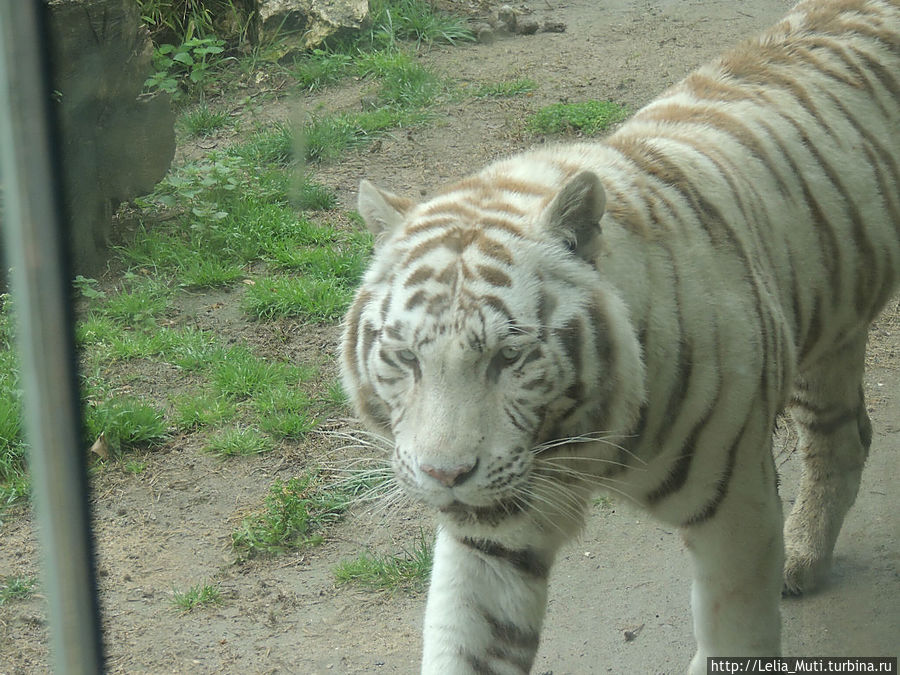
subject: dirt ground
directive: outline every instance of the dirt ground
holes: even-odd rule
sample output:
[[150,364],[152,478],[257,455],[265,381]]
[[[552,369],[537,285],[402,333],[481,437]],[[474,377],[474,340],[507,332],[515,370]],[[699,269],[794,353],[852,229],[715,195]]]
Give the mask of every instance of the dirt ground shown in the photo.
[[[201,452],[195,439],[175,436],[165,447],[144,456],[148,468],[139,475],[110,469],[93,477],[101,594],[109,671],[124,673],[417,673],[424,594],[381,595],[334,585],[331,567],[363,550],[396,551],[409,546],[422,527],[430,531],[430,517],[413,509],[356,509],[322,546],[300,553],[234,565],[229,536],[244,515],[258,508],[274,478],[287,478],[336,453],[326,437],[270,455],[224,461]],[[500,156],[541,141],[521,134],[521,120],[529,112],[556,101],[611,99],[637,108],[684,74],[741,38],[775,21],[791,3],[784,0],[533,0],[528,5],[536,18],[566,23],[566,32],[498,38],[494,43],[431,49],[422,56],[433,68],[471,86],[527,76],[541,85],[531,96],[497,100],[462,97],[441,107],[435,123],[422,129],[397,131],[335,165],[322,167],[316,178],[336,188],[344,207],[353,208],[357,183],[363,176],[399,193],[417,197]],[[536,674],[682,673],[692,653],[688,560],[677,533],[616,502],[595,511],[583,536],[565,550],[552,576],[549,609]],[[872,332],[866,384],[875,439],[859,497],[838,542],[831,583],[819,594],[783,603],[783,650],[790,655],[898,655],[900,636],[900,522],[895,481],[900,472],[900,309],[895,299]],[[310,330],[295,323],[251,324],[239,313],[240,290],[184,300],[171,320],[235,335],[283,355],[335,351],[337,328]],[[0,605],[0,675],[49,671],[44,601],[40,595]],[[39,574],[31,520],[23,507],[0,511],[0,577]],[[183,614],[172,608],[172,590],[211,580],[220,586],[224,604]],[[312,98],[279,103],[261,114],[281,117],[290,109],[352,104],[361,94],[350,86]],[[777,447],[786,504],[792,498],[799,465],[787,433]],[[177,373],[147,374],[146,388],[164,387]]]

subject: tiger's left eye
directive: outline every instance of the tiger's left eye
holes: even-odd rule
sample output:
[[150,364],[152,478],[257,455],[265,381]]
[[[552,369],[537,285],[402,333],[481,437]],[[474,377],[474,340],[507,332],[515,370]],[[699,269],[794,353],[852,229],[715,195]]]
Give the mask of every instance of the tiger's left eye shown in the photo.
[[500,356],[508,363],[512,363],[520,357],[522,352],[521,348],[514,346],[506,346],[501,348],[499,352]]
[[411,350],[407,349],[401,349],[396,352],[397,357],[401,360],[408,363],[414,363],[417,361],[417,357],[415,353]]

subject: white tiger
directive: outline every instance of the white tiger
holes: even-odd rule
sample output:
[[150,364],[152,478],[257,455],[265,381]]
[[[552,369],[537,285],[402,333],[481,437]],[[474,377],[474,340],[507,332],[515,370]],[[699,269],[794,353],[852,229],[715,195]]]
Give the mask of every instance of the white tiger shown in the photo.
[[[600,488],[622,493],[664,522],[679,526],[694,564],[692,602],[697,649],[689,672],[706,673],[707,656],[776,655],[780,652],[779,595],[814,589],[827,573],[835,539],[856,492],[872,435],[861,387],[867,326],[897,288],[900,263],[900,4],[897,0],[823,0],[801,2],[775,27],[687,77],[638,113],[605,141],[536,150],[494,164],[418,205],[362,181],[358,209],[377,238],[374,258],[346,319],[342,356],[343,380],[363,423],[392,440],[395,477],[411,496],[436,510],[440,524],[424,626],[423,673],[527,673],[537,652],[550,570],[560,546],[580,529],[591,495]],[[806,468],[796,505],[783,528],[770,442],[776,415],[789,406],[798,429]]]

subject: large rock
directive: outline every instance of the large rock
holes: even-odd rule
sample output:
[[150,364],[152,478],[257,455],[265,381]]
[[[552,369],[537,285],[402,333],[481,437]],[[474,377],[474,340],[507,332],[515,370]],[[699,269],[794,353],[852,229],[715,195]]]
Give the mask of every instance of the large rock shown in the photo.
[[257,9],[259,40],[263,42],[285,32],[297,32],[300,36],[300,48],[306,50],[321,46],[326,41],[357,32],[369,24],[369,11],[368,0],[258,0]]
[[151,191],[168,169],[175,151],[174,115],[167,96],[142,97],[143,83],[152,72],[151,62],[153,46],[146,29],[141,22],[138,4],[132,0],[53,0],[49,3],[52,40],[52,71],[61,129],[62,154],[65,172],[64,189],[71,226],[70,240],[75,272],[86,273],[95,270],[106,258],[105,252],[114,210],[119,203]]

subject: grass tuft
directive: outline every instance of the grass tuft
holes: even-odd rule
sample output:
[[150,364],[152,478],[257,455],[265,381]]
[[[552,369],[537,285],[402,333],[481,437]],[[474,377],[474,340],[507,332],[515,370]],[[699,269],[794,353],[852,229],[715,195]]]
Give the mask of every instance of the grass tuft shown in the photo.
[[375,590],[390,591],[402,590],[413,591],[421,591],[427,582],[431,570],[433,555],[433,546],[421,531],[411,550],[399,555],[375,555],[364,553],[354,560],[344,560],[332,570],[338,585],[351,583]]
[[529,132],[540,134],[571,133],[596,134],[627,118],[630,113],[626,107],[609,101],[590,100],[576,103],[560,103],[547,106],[536,112],[528,121],[526,127]]
[[516,79],[518,80],[506,81],[481,85],[475,92],[475,96],[479,98],[507,98],[529,93],[536,90],[538,86],[536,82],[530,79]]
[[88,407],[85,418],[85,430],[88,436],[87,442],[91,443],[103,434],[112,452],[117,455],[130,448],[159,444],[165,440],[167,432],[163,411],[152,405],[136,398],[123,397],[110,400]]
[[204,449],[208,452],[222,457],[243,456],[265,453],[273,449],[273,444],[270,438],[251,428],[230,428],[218,432],[210,437]]
[[173,596],[172,601],[175,607],[182,611],[187,612],[203,607],[218,605],[222,603],[221,593],[217,587],[209,584],[197,584],[189,588],[185,591],[179,591],[173,588]]
[[20,576],[11,576],[0,580],[0,606],[10,601],[27,599],[32,594],[37,583],[36,577]]
[[211,136],[224,127],[227,123],[229,119],[228,113],[224,111],[213,111],[204,101],[194,108],[183,113],[180,119],[180,124],[190,136],[199,137]]

